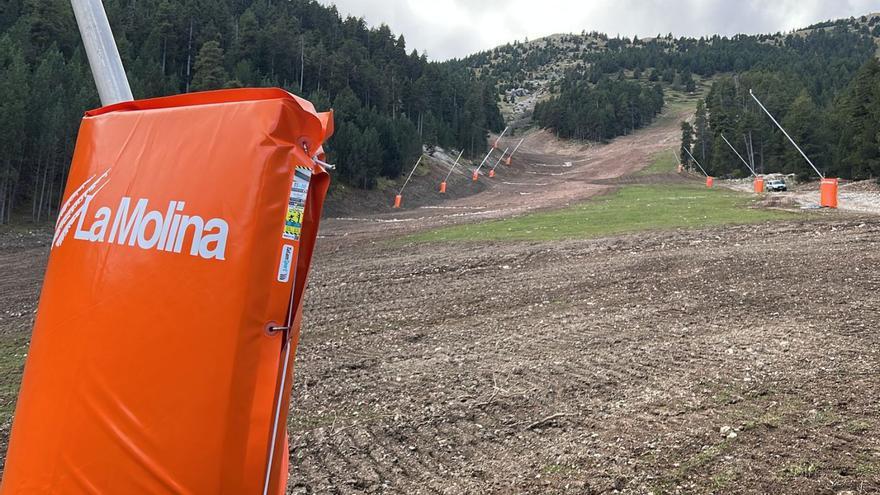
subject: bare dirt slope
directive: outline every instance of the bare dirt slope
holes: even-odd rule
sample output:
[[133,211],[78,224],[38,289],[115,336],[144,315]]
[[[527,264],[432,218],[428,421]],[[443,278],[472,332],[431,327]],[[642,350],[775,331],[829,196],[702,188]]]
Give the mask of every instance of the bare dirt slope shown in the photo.
[[292,493],[839,493],[880,492],[879,368],[880,280],[874,270],[880,257],[880,225],[876,218],[831,214],[818,221],[649,233],[583,241],[519,243],[400,244],[397,235],[439,225],[507,216],[582,200],[621,184],[659,180],[626,175],[647,165],[651,154],[675,145],[677,119],[600,148],[560,143],[543,133],[530,134],[528,151],[486,191],[444,205],[326,223],[307,300],[291,420]]
[[849,219],[775,225],[769,237],[758,226],[644,234],[586,241],[475,245],[324,244],[306,301],[305,325],[298,356],[291,425],[293,493],[839,493],[873,493],[880,490],[880,419],[876,397],[880,394],[880,281],[875,270],[880,258],[880,224],[873,220]]
[[[379,232],[383,236],[444,225],[517,215],[533,210],[562,207],[611,190],[614,184],[608,182],[649,166],[652,155],[663,150],[674,148],[680,136],[680,123],[692,113],[691,109],[666,110],[655,125],[635,132],[604,145],[576,143],[559,140],[548,131],[536,131],[502,139],[489,164],[481,169],[479,182],[475,183],[466,180],[474,168],[459,168],[449,190],[458,198],[413,208],[407,206],[408,199],[404,197],[404,208],[379,214],[332,216],[324,221],[322,236],[344,236]],[[487,174],[505,148],[513,149],[522,137],[526,139],[508,166],[501,164],[496,167],[496,177],[490,179]],[[427,177],[428,189],[423,187],[417,194],[443,198],[436,190],[440,179]],[[388,193],[387,204],[392,204],[393,193]],[[460,188],[474,189],[462,195]]]

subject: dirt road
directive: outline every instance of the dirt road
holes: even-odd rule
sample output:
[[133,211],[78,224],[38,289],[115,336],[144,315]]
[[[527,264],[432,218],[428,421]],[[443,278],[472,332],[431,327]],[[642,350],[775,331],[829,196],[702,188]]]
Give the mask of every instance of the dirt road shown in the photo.
[[[606,145],[583,144],[560,140],[547,131],[536,131],[503,139],[499,144],[500,150],[515,148],[521,138],[525,140],[509,166],[497,165],[495,179],[486,176],[502,151],[495,152],[488,165],[481,169],[479,183],[469,181],[474,168],[459,167],[454,174],[457,181],[449,186],[456,194],[456,199],[446,200],[434,191],[441,180],[436,177],[425,178],[420,184],[410,186],[404,203],[418,205],[380,214],[332,216],[324,221],[322,235],[327,237],[378,234],[384,236],[445,225],[518,215],[533,210],[562,207],[611,190],[617,179],[646,167],[655,153],[675,147],[680,135],[680,122],[690,116],[691,110],[666,110],[655,125],[617,139]],[[462,189],[473,189],[472,194],[462,193]],[[390,195],[386,203],[391,204]]]

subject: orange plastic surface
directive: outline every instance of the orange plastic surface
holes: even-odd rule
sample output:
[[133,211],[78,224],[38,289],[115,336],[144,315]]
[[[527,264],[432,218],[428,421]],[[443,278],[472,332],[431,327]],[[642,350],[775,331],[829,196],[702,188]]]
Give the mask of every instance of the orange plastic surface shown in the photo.
[[822,207],[833,208],[838,208],[838,193],[839,181],[835,178],[826,178],[821,180],[820,187],[820,196],[821,200],[820,202]]
[[[332,115],[316,113],[310,104],[280,89],[242,89],[191,94],[117,104],[88,112],[82,122],[50,256],[17,406],[0,494],[262,494],[271,443],[277,447],[270,471],[270,493],[283,493],[287,477],[286,422],[293,365],[291,353],[285,387],[280,387],[283,335],[266,329],[284,324],[292,309],[294,325],[290,335],[295,350],[301,314],[301,304],[329,176],[310,160],[332,130]],[[297,240],[289,229],[295,169],[312,173]],[[271,437],[277,394],[282,393],[280,431]]]
[[401,206],[402,200],[402,196],[398,194],[398,195],[395,196],[394,201],[393,208],[400,208]]
[[754,179],[753,185],[754,187],[754,191],[756,194],[760,194],[764,192],[764,179],[761,177],[759,177]]
[[479,177],[479,173],[476,171],[474,171],[472,176],[472,180],[473,182],[477,182]]
[[447,182],[443,181],[445,182],[441,182],[439,190],[440,193],[446,193],[447,183]]
[[488,177],[493,178],[495,177],[495,171],[491,169],[490,170],[488,174]]
[[706,179],[706,187],[711,188],[713,187],[714,183],[714,178],[710,176],[709,175]]

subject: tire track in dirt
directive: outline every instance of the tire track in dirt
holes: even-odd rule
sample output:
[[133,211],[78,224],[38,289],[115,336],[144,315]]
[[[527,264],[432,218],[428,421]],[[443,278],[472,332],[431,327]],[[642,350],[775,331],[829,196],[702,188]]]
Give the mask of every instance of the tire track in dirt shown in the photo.
[[[880,439],[863,428],[877,426],[879,382],[871,371],[880,365],[875,327],[880,324],[880,279],[869,270],[880,260],[880,224],[866,220],[829,217],[816,223],[789,222],[773,224],[773,237],[759,234],[768,225],[649,233],[603,239],[549,243],[488,243],[477,252],[455,243],[428,247],[364,244],[321,258],[308,298],[333,304],[309,305],[297,370],[317,379],[302,396],[302,380],[295,382],[294,416],[317,410],[341,411],[339,427],[368,432],[371,439],[346,452],[351,463],[386,464],[378,482],[366,479],[354,489],[336,487],[335,493],[577,493],[611,491],[626,493],[810,492],[822,487],[879,489]],[[300,492],[332,491],[318,467],[339,440],[301,431],[311,462],[291,467]],[[785,473],[804,462],[821,466],[816,474],[799,478]],[[367,349],[373,364],[346,371],[333,363],[357,362]],[[718,432],[729,425],[739,436],[728,440]]]

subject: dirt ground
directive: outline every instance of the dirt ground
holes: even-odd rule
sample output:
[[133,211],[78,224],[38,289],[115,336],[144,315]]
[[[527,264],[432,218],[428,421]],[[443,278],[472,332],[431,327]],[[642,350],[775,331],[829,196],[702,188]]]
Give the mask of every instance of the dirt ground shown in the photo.
[[834,493],[880,492],[880,464],[878,355],[880,227],[876,217],[833,212],[806,220],[765,225],[647,233],[592,240],[541,243],[439,244],[408,245],[390,241],[400,234],[439,225],[508,216],[583,200],[621,184],[685,180],[673,175],[641,177],[626,175],[645,167],[654,153],[675,146],[678,119],[598,147],[560,143],[545,133],[530,133],[525,152],[484,191],[442,204],[358,218],[328,219],[322,231],[321,250],[307,296],[305,322],[298,357],[291,423],[292,493]]
[[880,224],[873,220],[849,219],[772,225],[772,235],[756,226],[632,235],[599,240],[516,244],[399,246],[326,244],[308,294],[304,333],[298,356],[291,435],[293,493],[745,493],[873,493],[880,489],[880,439],[878,433],[880,286]]
[[[873,179],[853,182],[845,181],[841,183],[838,194],[839,210],[846,212],[880,215],[880,185]],[[819,181],[811,181],[804,183],[790,184],[790,191],[781,193],[765,193],[767,202],[782,205],[805,208],[817,208],[820,202]],[[745,192],[751,192],[753,187],[751,179],[725,180],[716,180],[716,184],[720,187],[724,187]]]
[[[631,182],[686,180],[673,176],[635,178],[627,175],[648,165],[652,154],[675,145],[678,119],[672,118],[605,146],[567,145],[542,132],[529,134],[523,152],[476,192],[446,201],[426,196],[401,211],[330,218],[324,223],[306,299],[303,332],[298,352],[290,426],[291,493],[402,493],[406,494],[513,493],[874,493],[880,491],[880,376],[880,274],[880,221],[863,213],[835,212],[774,224],[644,233],[589,240],[552,242],[405,244],[399,235],[432,227],[564,206]],[[46,233],[14,231],[0,235],[0,293],[0,331],[26,342],[47,254]],[[9,424],[0,425],[0,455],[4,454]]]

